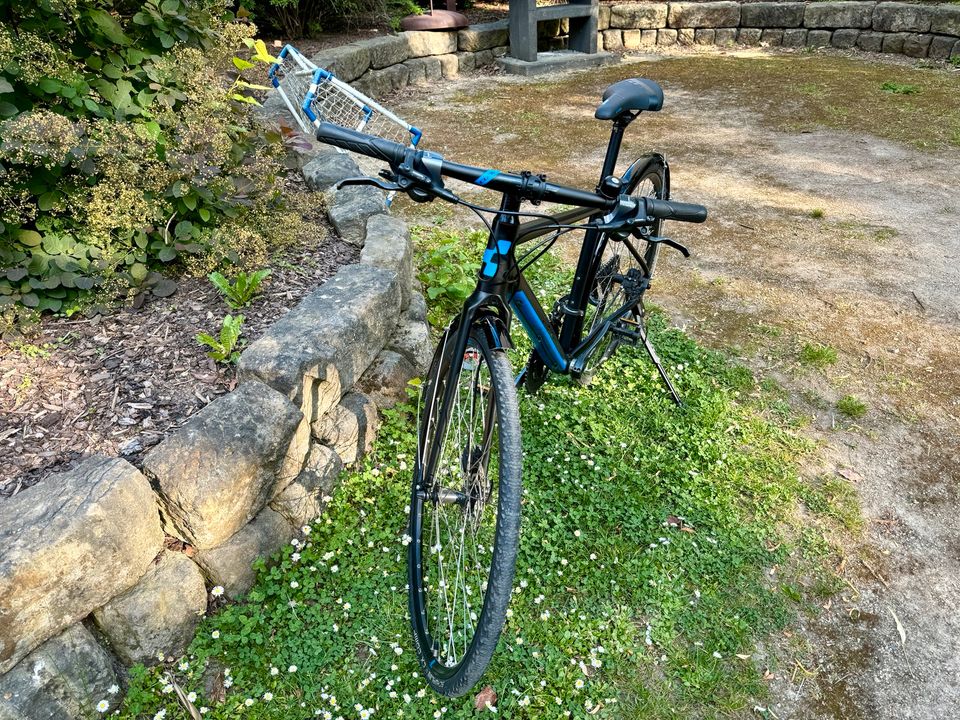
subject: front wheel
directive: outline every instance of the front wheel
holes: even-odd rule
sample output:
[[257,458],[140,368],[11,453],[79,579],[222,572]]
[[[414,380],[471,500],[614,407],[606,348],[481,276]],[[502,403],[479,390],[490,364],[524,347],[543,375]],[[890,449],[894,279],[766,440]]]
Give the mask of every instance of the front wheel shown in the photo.
[[[436,353],[429,372],[421,409],[418,447],[411,498],[408,558],[409,606],[416,655],[429,685],[444,696],[461,696],[475,685],[491,660],[504,623],[513,582],[519,535],[521,487],[521,452],[519,414],[511,366],[503,350],[491,348],[481,329],[473,329],[463,354],[455,353],[456,330],[448,331]],[[446,423],[440,421],[445,391],[450,384],[455,385]]]

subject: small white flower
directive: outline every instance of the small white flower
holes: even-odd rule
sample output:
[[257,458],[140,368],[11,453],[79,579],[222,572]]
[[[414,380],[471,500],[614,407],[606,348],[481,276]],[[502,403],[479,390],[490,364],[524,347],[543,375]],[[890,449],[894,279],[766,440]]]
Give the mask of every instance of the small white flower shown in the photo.
[[575,682],[575,686],[578,690],[583,688],[585,684],[583,679],[582,678],[578,678]]
[[304,534],[309,535],[312,529],[310,525],[303,525],[301,529]]
[[166,716],[166,709],[161,709],[161,710],[157,712],[154,716],[153,720],[163,720]]
[[273,699],[273,695],[272,693],[268,691],[263,694],[263,700],[267,702],[269,702]]
[[225,688],[229,688],[233,685],[233,681],[230,677],[226,677],[223,683]]
[[252,698],[248,698],[244,701],[244,705],[248,707],[252,706],[254,704],[254,700]]
[[201,706],[198,711],[202,714],[206,714],[209,712],[209,708],[205,706]]
[[294,580],[289,584],[292,589],[296,589],[300,586],[299,585],[298,581]]
[[717,659],[722,659],[722,655],[718,651],[714,651],[712,654],[713,657]]
[[581,532],[579,529],[574,531],[574,536],[578,538],[581,537]]
[[109,709],[109,702],[106,700],[101,700],[96,704],[96,709],[98,713],[106,713]]
[[219,585],[214,587],[211,591],[211,595],[214,597],[221,597],[224,593],[224,588]]
[[173,688],[172,684],[166,684],[162,689],[163,694],[168,694],[173,692],[174,688]]
[[112,684],[107,690],[108,693],[112,695],[116,695],[117,694],[119,690],[119,686],[115,684]]
[[343,604],[343,608],[345,611],[349,611],[351,609],[352,605],[348,602],[347,602]]
[[297,670],[297,666],[295,665],[290,665],[288,668],[288,673],[295,673]]
[[295,562],[299,561],[301,556],[299,552],[295,552],[291,555],[291,559]]
[[214,639],[219,639],[220,637],[220,632],[219,630],[216,630],[212,631],[211,636]]
[[403,651],[403,648],[397,645],[394,649],[395,654],[398,655],[402,655]]
[[332,565],[330,568],[331,572],[333,573],[337,573],[339,569],[338,565]]
[[185,671],[189,669],[189,662],[185,661],[183,661],[179,663],[178,667],[180,671]]
[[277,676],[279,673],[279,669],[273,666],[271,666],[270,671],[269,671],[271,676]]

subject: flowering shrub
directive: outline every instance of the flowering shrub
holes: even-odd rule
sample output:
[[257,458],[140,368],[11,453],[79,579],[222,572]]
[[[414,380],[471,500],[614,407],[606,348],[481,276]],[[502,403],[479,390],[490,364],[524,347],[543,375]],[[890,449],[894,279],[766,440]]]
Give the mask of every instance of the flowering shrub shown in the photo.
[[283,240],[276,232],[293,232],[289,223],[275,222],[281,207],[277,171],[283,143],[255,128],[227,75],[234,50],[253,33],[253,26],[231,20],[225,0],[154,0],[144,3],[85,0],[41,0],[9,6],[0,17],[0,306],[16,303],[40,309],[72,311],[81,292],[98,286],[108,292],[151,289],[157,295],[171,294],[175,286],[158,272],[178,259],[191,271],[207,273],[226,259],[241,265],[261,265],[269,243]]

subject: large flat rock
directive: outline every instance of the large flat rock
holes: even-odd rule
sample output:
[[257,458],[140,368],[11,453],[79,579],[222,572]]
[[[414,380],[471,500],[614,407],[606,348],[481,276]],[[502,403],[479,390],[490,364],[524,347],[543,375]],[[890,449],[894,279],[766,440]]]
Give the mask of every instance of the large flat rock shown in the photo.
[[657,29],[666,27],[667,23],[668,9],[668,3],[629,3],[631,4],[615,5],[609,8],[610,17],[608,26],[612,28],[635,29]]
[[401,308],[405,309],[409,303],[414,276],[413,257],[413,249],[408,227],[401,219],[385,214],[378,214],[368,218],[366,228],[366,240],[360,257],[361,263],[386,269],[397,273],[401,291]]
[[93,456],[67,472],[55,475],[0,504],[0,674],[9,670],[36,647],[135,584],[161,549],[163,538],[156,499],[146,478],[130,464],[120,459]]
[[311,421],[323,414],[339,402],[341,395],[353,385],[387,341],[393,331],[401,302],[401,293],[397,273],[365,264],[341,267],[335,276],[305,298],[243,352],[239,365],[241,379],[259,379],[298,403],[304,402],[304,387],[318,394]]
[[808,28],[852,28],[865,29],[870,28],[873,20],[874,2],[860,1],[852,1],[848,2],[816,2],[808,4],[805,10],[804,25]]
[[[169,532],[201,549],[219,545],[251,520],[282,487],[278,477],[292,445],[296,445],[303,414],[285,395],[254,379],[249,379],[229,394],[215,400],[147,454],[143,469],[157,484]],[[307,447],[296,449],[305,456]]]
[[509,20],[501,20],[495,22],[476,24],[460,30],[457,34],[457,45],[456,50],[464,52],[474,52],[504,45],[509,42]]
[[753,28],[794,28],[803,26],[805,3],[801,2],[758,2],[744,4],[741,9],[741,23],[744,27]]
[[256,578],[253,563],[259,558],[271,555],[292,539],[296,533],[292,525],[279,513],[268,507],[260,512],[255,519],[218,547],[202,550],[197,555],[197,560],[214,583],[223,587],[230,598],[239,598],[252,588]]
[[733,0],[724,0],[719,2],[694,2],[670,3],[668,20],[669,28],[714,28],[737,27],[740,23],[741,5]]
[[97,704],[105,699],[109,703],[109,713],[119,706],[120,696],[109,692],[109,688],[118,684],[118,678],[109,655],[82,624],[75,624],[39,647],[22,660],[15,668],[0,677],[0,720],[74,720],[98,717]]
[[370,66],[370,52],[368,47],[360,44],[349,44],[322,50],[310,59],[318,66],[328,70],[341,80],[348,83],[360,77]]
[[182,553],[164,551],[136,585],[94,612],[95,621],[110,642],[115,653],[127,665],[156,663],[158,653],[177,656],[186,649],[207,606],[207,596],[204,578],[198,566]]

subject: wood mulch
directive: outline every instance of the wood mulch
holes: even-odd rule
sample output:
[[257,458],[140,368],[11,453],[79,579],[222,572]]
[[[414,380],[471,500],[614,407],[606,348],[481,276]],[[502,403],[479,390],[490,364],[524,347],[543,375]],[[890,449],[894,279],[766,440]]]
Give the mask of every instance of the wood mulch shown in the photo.
[[[215,364],[195,338],[199,331],[216,335],[224,314],[240,312],[245,318],[243,337],[252,343],[275,321],[344,265],[358,261],[359,250],[335,237],[319,208],[308,220],[313,229],[271,259],[272,276],[264,283],[263,291],[249,307],[233,312],[206,278],[180,278],[177,292],[169,298],[151,300],[138,309],[118,308],[115,312],[86,319],[44,318],[34,334],[19,341],[0,341],[0,502],[54,472],[68,469],[83,457],[96,453],[123,457],[140,467],[144,453],[213,399],[231,390],[236,384],[235,367]],[[291,192],[305,192],[301,183],[291,177]]]

